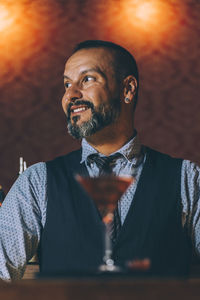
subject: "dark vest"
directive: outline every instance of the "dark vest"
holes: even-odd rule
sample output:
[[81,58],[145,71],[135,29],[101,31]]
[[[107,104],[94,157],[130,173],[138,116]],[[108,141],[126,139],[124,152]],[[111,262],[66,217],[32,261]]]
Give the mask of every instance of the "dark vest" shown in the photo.
[[[190,247],[185,230],[182,226],[182,214],[180,194],[182,160],[173,158],[147,148],[147,155],[144,167],[130,208],[115,245],[113,256],[117,264],[121,265],[135,258],[150,258],[152,265],[152,275],[187,275],[190,255]],[[39,254],[40,270],[45,273],[58,273],[76,271],[93,271],[102,263],[103,249],[103,224],[96,206],[79,185],[74,178],[74,174],[89,174],[84,164],[80,165],[81,149],[65,155],[47,163],[47,193],[48,199],[46,223],[42,232]]]

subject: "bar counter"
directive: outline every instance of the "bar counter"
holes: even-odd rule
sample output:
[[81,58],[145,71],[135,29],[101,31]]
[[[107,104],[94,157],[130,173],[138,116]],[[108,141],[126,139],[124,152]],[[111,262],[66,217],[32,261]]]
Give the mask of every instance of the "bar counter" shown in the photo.
[[94,300],[123,300],[128,299],[141,300],[180,300],[178,299],[185,300],[187,299],[194,300],[200,299],[200,279],[179,280],[177,279],[150,279],[124,278],[112,279],[113,278],[106,279],[73,279],[67,278],[69,279],[55,280],[23,280],[10,283],[0,282],[0,299],[3,300],[34,300],[38,299],[45,300],[77,300],[81,299]]

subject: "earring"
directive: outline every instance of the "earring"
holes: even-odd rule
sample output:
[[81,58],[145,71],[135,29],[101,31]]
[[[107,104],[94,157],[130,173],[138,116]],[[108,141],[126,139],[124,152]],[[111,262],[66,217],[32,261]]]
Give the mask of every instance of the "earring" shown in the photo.
[[127,96],[125,99],[125,103],[127,103],[127,104],[131,102],[131,101]]

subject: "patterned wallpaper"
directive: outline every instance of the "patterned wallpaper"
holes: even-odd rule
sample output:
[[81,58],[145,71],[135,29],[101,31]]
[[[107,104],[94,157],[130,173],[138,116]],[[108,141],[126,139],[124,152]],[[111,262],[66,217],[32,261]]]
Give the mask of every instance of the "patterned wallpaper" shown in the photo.
[[17,175],[19,156],[23,156],[29,165],[39,161],[47,160],[72,150],[78,147],[78,143],[67,134],[65,117],[61,107],[61,99],[63,91],[62,73],[65,61],[75,44],[86,39],[105,39],[121,44],[134,54],[138,62],[140,73],[140,86],[139,101],[135,119],[135,124],[143,143],[154,148],[174,156],[186,158],[200,163],[200,103],[199,99],[200,91],[200,2],[195,0],[86,0],[0,0],[0,182],[7,192]]

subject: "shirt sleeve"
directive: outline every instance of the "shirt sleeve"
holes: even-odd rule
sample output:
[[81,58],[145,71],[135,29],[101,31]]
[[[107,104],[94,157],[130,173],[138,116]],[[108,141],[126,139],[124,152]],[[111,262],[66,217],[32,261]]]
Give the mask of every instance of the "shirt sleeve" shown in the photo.
[[34,255],[37,250],[38,244],[40,239],[41,229],[44,225],[46,216],[46,167],[45,163],[37,163],[29,168],[20,175],[5,198],[0,210],[0,278],[4,280],[14,280],[22,278],[25,270],[26,264],[30,258]]
[[181,194],[183,209],[183,222],[187,227],[189,235],[191,238],[192,243],[195,255],[200,259],[200,167],[196,164],[187,160],[184,160],[182,165],[181,188]]

